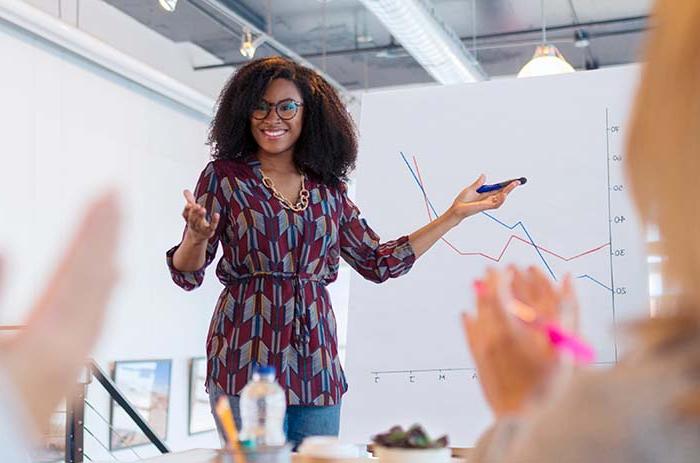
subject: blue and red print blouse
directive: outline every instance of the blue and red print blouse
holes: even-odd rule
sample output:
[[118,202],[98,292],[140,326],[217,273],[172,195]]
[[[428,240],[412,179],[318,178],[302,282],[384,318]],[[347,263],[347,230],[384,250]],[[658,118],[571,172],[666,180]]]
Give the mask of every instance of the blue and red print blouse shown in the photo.
[[204,267],[194,272],[182,272],[173,267],[172,258],[177,246],[167,251],[167,261],[174,282],[185,290],[192,290],[202,283],[205,269],[214,259],[220,242],[224,251],[215,271],[224,288],[215,307],[206,342],[208,378],[229,394],[238,395],[251,375],[254,364],[275,366],[278,380],[285,390],[288,405],[337,405],[348,386],[338,356],[336,323],[326,286],[336,280],[341,256],[365,278],[378,283],[407,273],[416,259],[406,236],[384,244],[360,216],[360,210],[348,199],[345,185],[334,188],[307,179],[306,186],[310,194],[308,208],[300,213],[285,209],[263,184],[259,161],[253,156],[244,161],[217,160],[209,163],[200,176],[194,194],[199,204],[205,206],[209,214],[219,213],[221,218],[215,234],[208,242]]

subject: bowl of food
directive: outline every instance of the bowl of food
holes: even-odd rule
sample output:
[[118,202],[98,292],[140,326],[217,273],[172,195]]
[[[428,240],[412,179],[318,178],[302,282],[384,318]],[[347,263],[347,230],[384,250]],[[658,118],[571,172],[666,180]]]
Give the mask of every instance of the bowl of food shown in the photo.
[[446,435],[435,440],[431,439],[422,427],[417,424],[405,430],[400,426],[394,426],[387,432],[373,436],[374,454],[381,463],[451,463],[451,451],[448,445],[448,439]]

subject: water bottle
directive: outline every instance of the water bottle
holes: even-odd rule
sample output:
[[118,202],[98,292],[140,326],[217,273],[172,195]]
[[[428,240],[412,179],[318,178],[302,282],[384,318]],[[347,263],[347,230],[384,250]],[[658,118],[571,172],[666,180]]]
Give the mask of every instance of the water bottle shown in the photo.
[[242,390],[240,398],[240,410],[242,422],[241,441],[247,441],[256,447],[265,446],[283,446],[286,442],[286,437],[284,431],[284,423],[286,411],[286,403],[284,391],[276,381],[274,367],[266,366],[259,366],[254,371],[252,378]]

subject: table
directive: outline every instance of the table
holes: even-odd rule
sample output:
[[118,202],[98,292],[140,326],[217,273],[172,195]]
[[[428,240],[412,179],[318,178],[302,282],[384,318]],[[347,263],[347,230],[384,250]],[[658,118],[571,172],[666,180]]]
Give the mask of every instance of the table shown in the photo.
[[[215,449],[193,449],[188,451],[165,454],[155,457],[142,460],[142,463],[223,463],[219,455],[219,451]],[[358,458],[346,460],[338,460],[338,463],[377,463],[377,460],[373,458]],[[292,454],[292,463],[314,463],[320,461],[310,459],[297,454]],[[467,460],[463,458],[453,458],[451,463],[467,463]]]

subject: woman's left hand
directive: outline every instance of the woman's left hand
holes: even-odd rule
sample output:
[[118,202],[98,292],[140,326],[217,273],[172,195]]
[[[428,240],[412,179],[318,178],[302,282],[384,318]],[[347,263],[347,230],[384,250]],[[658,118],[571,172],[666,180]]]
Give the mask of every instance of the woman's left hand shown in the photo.
[[477,193],[477,189],[484,185],[486,177],[482,174],[475,182],[461,192],[457,197],[451,206],[450,210],[457,219],[461,220],[482,211],[499,208],[505,201],[508,194],[521,184],[519,181],[514,181],[504,188],[496,191],[485,193]]

